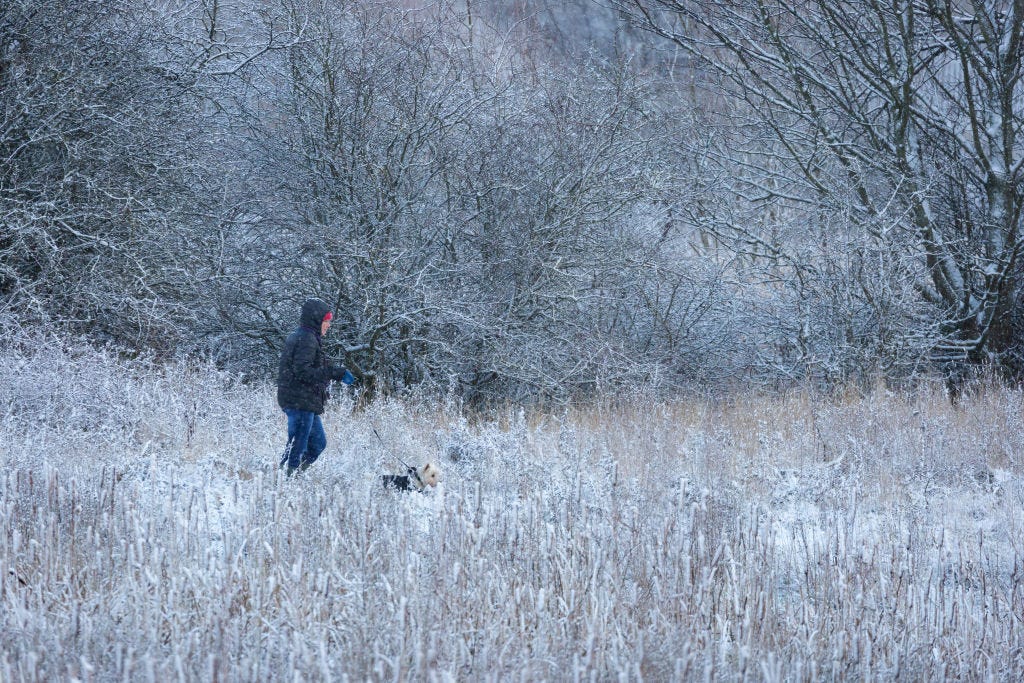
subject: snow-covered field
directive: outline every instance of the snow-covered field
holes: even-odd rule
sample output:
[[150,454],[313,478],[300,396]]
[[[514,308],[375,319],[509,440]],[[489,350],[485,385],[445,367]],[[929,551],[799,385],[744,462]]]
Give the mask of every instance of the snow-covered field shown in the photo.
[[[362,410],[342,399],[324,416],[330,444],[321,461],[300,480],[281,480],[275,469],[285,426],[269,387],[242,384],[207,367],[158,368],[86,348],[68,350],[37,342],[0,348],[0,431],[4,444],[0,482],[0,681],[79,680],[672,680],[1024,679],[1024,393],[993,387],[952,408],[939,390],[816,398],[800,393],[664,403],[624,400],[617,406],[542,414],[511,409],[470,422],[452,408],[421,402],[380,402]],[[435,459],[444,470],[444,483],[430,495],[385,493],[377,475],[396,468],[395,454],[412,463]]]

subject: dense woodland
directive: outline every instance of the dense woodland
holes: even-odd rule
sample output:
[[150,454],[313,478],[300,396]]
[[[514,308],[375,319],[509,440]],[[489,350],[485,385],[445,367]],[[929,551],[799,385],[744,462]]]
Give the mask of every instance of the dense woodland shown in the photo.
[[985,366],[1017,379],[1024,375],[1024,318],[1021,210],[1024,188],[1024,4],[1019,0],[812,0],[798,5],[764,0],[445,0],[420,4],[397,0],[8,0],[0,5],[0,326],[6,335],[25,328],[163,359],[199,354],[234,372],[266,377],[306,295],[319,295],[337,310],[329,350],[359,373],[365,386],[388,393],[418,387],[478,402],[592,395],[641,385],[666,393],[693,386],[832,384],[933,375],[958,380]]

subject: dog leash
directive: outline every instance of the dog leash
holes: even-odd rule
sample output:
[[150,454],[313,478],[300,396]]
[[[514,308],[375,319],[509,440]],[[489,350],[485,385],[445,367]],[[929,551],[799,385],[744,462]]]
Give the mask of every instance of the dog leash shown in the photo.
[[406,469],[408,473],[412,474],[420,485],[421,488],[425,488],[426,484],[422,480],[417,469],[410,466],[401,458],[387,446],[377,431],[375,426],[371,425],[372,430],[384,448],[386,452],[400,462]]

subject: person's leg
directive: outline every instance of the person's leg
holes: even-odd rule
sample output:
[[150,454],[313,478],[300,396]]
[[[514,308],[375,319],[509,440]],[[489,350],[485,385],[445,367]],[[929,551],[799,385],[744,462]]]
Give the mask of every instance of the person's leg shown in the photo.
[[309,445],[310,434],[314,423],[314,417],[318,423],[319,419],[313,412],[289,409],[284,410],[288,418],[288,446],[282,464],[287,461],[289,474],[299,467],[303,456]]
[[314,415],[308,438],[306,451],[302,459],[301,469],[306,469],[315,462],[326,447],[326,436],[320,416]]

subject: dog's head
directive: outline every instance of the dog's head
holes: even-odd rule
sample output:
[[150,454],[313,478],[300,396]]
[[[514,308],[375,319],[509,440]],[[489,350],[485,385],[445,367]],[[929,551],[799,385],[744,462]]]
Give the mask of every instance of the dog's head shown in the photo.
[[432,487],[436,486],[440,478],[440,471],[434,463],[428,463],[420,467],[418,471],[419,478],[425,487]]

